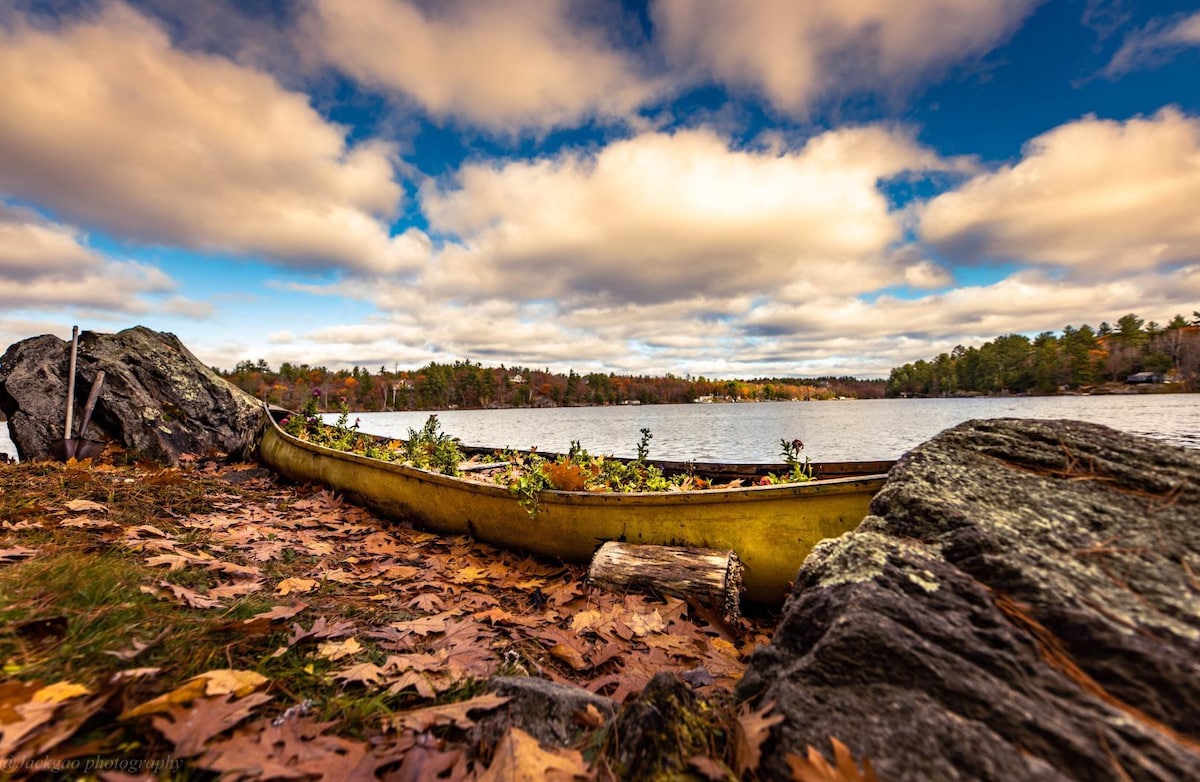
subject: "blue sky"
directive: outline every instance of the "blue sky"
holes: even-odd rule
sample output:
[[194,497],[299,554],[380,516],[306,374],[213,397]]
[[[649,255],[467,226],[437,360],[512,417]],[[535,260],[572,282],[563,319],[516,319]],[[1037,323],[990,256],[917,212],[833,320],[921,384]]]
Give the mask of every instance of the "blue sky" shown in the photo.
[[176,333],[206,363],[230,368],[240,360],[415,368],[435,359],[625,373],[733,377],[838,374],[882,377],[893,366],[1010,332],[1033,333],[1135,313],[1160,323],[1200,305],[1200,3],[1159,0],[745,0],[578,0],[299,0],[295,2],[20,0],[0,5],[0,329],[0,346],[45,332],[68,336],[71,324],[109,332],[138,324]]

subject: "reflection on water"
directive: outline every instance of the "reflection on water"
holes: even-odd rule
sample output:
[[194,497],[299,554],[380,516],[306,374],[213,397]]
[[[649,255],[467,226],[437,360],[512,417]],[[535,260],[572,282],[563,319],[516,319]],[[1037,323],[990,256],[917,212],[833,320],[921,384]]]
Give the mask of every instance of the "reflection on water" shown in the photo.
[[[643,426],[651,430],[650,456],[665,459],[743,462],[780,461],[780,439],[801,438],[806,444],[805,454],[816,461],[892,459],[943,430],[970,419],[1008,417],[1086,420],[1200,449],[1200,394],[1117,396],[834,401],[743,404],[624,406],[619,407],[438,411],[443,430],[467,443],[516,448],[535,446],[545,451],[566,451],[575,439],[592,453],[633,456]],[[363,431],[405,438],[409,428],[420,429],[430,412],[360,413]],[[5,426],[0,426],[0,451],[16,457]]]

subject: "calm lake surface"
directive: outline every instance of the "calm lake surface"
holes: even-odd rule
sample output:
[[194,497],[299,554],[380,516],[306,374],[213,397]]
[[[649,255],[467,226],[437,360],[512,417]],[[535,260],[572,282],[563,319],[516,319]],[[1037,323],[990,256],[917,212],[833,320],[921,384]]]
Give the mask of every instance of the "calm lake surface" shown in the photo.
[[[544,451],[567,451],[573,439],[594,454],[634,456],[642,427],[651,429],[651,458],[733,462],[780,461],[780,438],[804,440],[805,454],[815,461],[893,459],[945,429],[970,419],[1008,417],[1086,420],[1200,449],[1200,394],[1155,395],[862,400],[721,404],[654,405],[604,407],[437,411],[442,430],[469,444],[519,448],[535,446]],[[361,413],[361,430],[401,438],[424,424],[430,412]]]
[[[1086,420],[1193,448],[1200,448],[1200,394],[975,398],[622,406],[604,407],[437,411],[442,430],[469,444],[519,448],[535,446],[544,451],[567,451],[573,439],[594,454],[634,456],[642,427],[651,429],[650,454],[653,458],[734,462],[779,461],[779,439],[801,438],[806,444],[805,454],[816,461],[892,459],[947,428],[970,419],[1008,417]],[[362,430],[404,439],[410,428],[420,429],[430,412],[358,413]],[[16,456],[5,426],[0,426],[0,451]]]

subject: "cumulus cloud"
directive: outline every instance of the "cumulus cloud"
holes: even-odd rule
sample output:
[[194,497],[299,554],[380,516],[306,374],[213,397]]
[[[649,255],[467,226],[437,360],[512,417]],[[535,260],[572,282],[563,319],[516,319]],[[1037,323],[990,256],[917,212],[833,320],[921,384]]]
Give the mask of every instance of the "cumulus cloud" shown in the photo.
[[1097,283],[1064,279],[1039,271],[1023,271],[988,285],[970,286],[910,299],[884,295],[870,302],[856,297],[834,297],[811,301],[803,306],[772,303],[747,314],[746,329],[773,335],[771,343],[780,354],[807,360],[806,346],[815,346],[820,353],[840,357],[838,367],[866,375],[888,374],[888,368],[950,350],[956,344],[977,345],[1003,334],[1059,331],[1066,325],[1091,324],[1094,328],[1100,320],[1113,321],[1132,310],[1151,321],[1167,322],[1175,313],[1189,313],[1200,296],[1200,265],[1191,265],[1168,275],[1152,271]]
[[572,5],[564,0],[455,1],[424,5],[404,0],[361,0],[352,4],[334,0],[312,0],[312,11],[304,26],[308,43],[333,65],[363,83],[401,94],[438,119],[457,118],[502,132],[576,124],[592,118],[626,118],[659,89],[640,74],[639,65],[598,31],[571,18]]
[[344,129],[325,121],[302,94],[286,91],[271,77],[215,55],[175,50],[164,31],[125,4],[109,3],[96,15],[78,18],[58,28],[35,27],[18,15],[0,29],[0,191],[44,205],[69,220],[140,241],[262,257],[297,266],[339,265],[370,272],[406,272],[418,267],[428,252],[427,240],[416,228],[391,238],[387,223],[403,197],[394,177],[395,149],[379,141],[347,145]]
[[954,190],[936,197],[919,213],[920,236],[944,254],[967,262],[1018,261],[1068,268],[1073,275],[1098,277],[1146,269],[1166,269],[1200,260],[1200,223],[1195,205],[1200,202],[1200,119],[1167,107],[1151,117],[1138,117],[1123,122],[1087,117],[1054,129],[1028,142],[1018,163],[978,176]]
[[0,306],[11,309],[30,310],[57,309],[63,307],[84,307],[123,313],[144,313],[152,308],[144,296],[171,292],[175,287],[174,281],[157,268],[136,262],[115,260],[97,253],[83,244],[84,238],[78,230],[50,222],[29,210],[8,205],[0,200]]
[[1189,47],[1200,46],[1200,11],[1190,15],[1156,20],[1128,36],[1102,72],[1112,79],[1131,71],[1152,68],[1162,64]]
[[868,126],[825,132],[795,151],[761,151],[732,148],[727,140],[706,129],[644,134],[611,144],[592,155],[569,152],[537,161],[465,165],[448,185],[427,185],[421,192],[422,207],[434,232],[451,238],[424,282],[432,291],[472,298],[499,295],[520,299],[574,299],[572,306],[597,298],[620,302],[657,302],[701,295],[729,296],[750,291],[821,288],[847,292],[869,291],[905,278],[905,263],[896,263],[888,250],[902,239],[903,225],[878,188],[878,180],[909,170],[924,171],[963,165],[942,160],[899,128]]
[[710,79],[759,91],[778,109],[803,115],[821,97],[860,92],[891,94],[941,72],[957,62],[986,53],[1008,37],[1040,0],[912,0],[902,3],[885,0],[757,0],[751,3],[726,3],[697,0],[658,0],[653,7],[656,31],[672,64],[695,79]]

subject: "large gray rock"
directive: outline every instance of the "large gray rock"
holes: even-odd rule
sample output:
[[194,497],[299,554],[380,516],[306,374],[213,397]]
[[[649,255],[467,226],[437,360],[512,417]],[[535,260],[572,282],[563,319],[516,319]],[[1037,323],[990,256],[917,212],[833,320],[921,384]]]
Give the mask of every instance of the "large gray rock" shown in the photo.
[[[87,437],[104,441],[114,441],[146,457],[174,465],[184,453],[247,455],[254,442],[261,417],[261,405],[256,399],[226,382],[192,355],[175,336],[138,326],[112,335],[86,331],[80,333],[78,350],[75,425],[80,426],[84,402],[99,371],[107,373]],[[8,418],[9,433],[22,460],[46,458],[50,444],[63,436],[70,344],[50,334],[16,342],[0,359],[0,408]]]
[[757,706],[773,700],[786,717],[767,744],[760,777],[786,778],[788,753],[803,755],[810,744],[831,757],[829,736],[838,737],[857,757],[868,756],[883,780],[1200,779],[1200,454],[1092,424],[1004,419],[968,422],[913,450],[898,463],[859,530],[820,544],[803,565],[775,638],[754,655],[737,693]]

